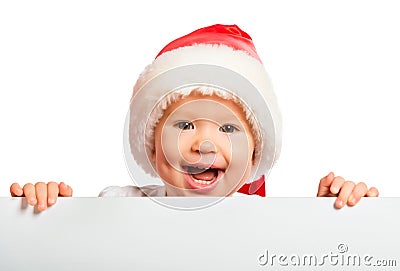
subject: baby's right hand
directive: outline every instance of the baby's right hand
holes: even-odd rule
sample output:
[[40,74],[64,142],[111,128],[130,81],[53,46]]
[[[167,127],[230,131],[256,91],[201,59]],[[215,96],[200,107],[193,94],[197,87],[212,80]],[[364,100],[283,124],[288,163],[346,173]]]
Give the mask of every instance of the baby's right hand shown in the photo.
[[58,196],[67,197],[71,197],[73,192],[71,187],[62,182],[59,184],[55,182],[43,183],[44,182],[39,182],[35,184],[28,183],[23,186],[23,188],[17,183],[12,184],[10,188],[11,195],[14,197],[26,197],[28,204],[33,206],[37,205],[39,211],[43,211],[49,206],[55,205]]

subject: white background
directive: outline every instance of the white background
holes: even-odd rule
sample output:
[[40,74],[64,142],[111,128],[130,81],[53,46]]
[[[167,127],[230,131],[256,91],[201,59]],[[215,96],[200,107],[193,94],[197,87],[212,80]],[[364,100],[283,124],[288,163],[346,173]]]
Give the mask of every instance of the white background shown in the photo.
[[124,123],[133,86],[140,72],[168,42],[195,29],[217,23],[236,24],[250,34],[273,82],[284,117],[284,133],[282,154],[267,183],[267,196],[315,196],[319,179],[331,171],[353,181],[364,181],[379,188],[382,196],[399,196],[398,167],[400,150],[398,120],[400,109],[398,105],[400,64],[400,9],[395,1],[343,1],[214,1],[180,1],[53,1],[1,1],[0,9],[0,196],[8,196],[11,182],[63,181],[74,187],[74,196],[96,196],[107,185],[132,185],[124,160],[122,139]]

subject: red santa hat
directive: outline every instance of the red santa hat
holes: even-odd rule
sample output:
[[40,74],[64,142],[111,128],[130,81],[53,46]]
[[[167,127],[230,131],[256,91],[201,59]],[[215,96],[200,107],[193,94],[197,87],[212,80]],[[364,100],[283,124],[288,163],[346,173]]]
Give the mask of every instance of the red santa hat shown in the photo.
[[265,179],[280,154],[282,133],[281,132],[281,116],[275,95],[268,75],[257,53],[251,37],[235,25],[222,25],[218,24],[199,29],[171,42],[160,51],[153,62],[145,68],[135,84],[130,106],[129,121],[129,138],[130,150],[135,161],[150,175],[157,176],[151,157],[154,150],[154,128],[166,107],[177,99],[185,97],[193,90],[209,95],[213,94],[238,102],[245,112],[255,138],[255,159],[250,178],[238,192],[265,196]]

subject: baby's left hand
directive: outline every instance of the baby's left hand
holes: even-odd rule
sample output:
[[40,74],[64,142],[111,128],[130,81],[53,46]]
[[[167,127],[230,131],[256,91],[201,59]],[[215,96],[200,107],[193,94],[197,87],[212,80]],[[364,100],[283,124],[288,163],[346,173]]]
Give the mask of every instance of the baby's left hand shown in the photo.
[[365,196],[370,197],[379,197],[379,191],[374,187],[368,188],[366,184],[362,182],[356,184],[351,181],[347,181],[343,178],[339,176],[334,177],[334,173],[330,172],[327,176],[324,177],[320,180],[317,197],[336,197],[337,195],[337,200],[335,202],[335,207],[339,209],[343,208],[346,204],[350,206],[353,206],[357,204],[361,198]]

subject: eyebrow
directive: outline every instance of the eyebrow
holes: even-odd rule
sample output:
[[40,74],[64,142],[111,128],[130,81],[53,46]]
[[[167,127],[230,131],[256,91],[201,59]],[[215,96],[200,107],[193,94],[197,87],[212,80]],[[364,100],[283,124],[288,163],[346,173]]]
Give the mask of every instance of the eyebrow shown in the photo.
[[243,117],[239,117],[229,112],[221,112],[217,114],[197,112],[185,109],[183,110],[175,111],[168,116],[168,122],[182,121],[185,120],[191,121],[196,120],[203,120],[208,119],[217,123],[222,124],[231,124],[244,125],[244,123],[248,123],[247,119]]

